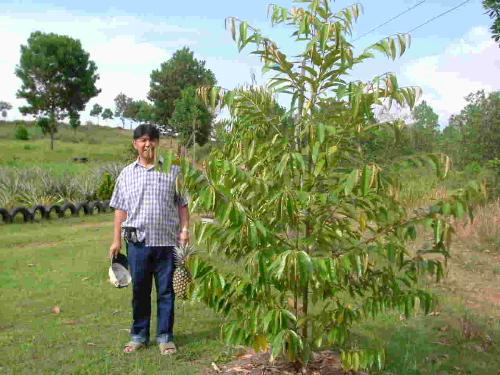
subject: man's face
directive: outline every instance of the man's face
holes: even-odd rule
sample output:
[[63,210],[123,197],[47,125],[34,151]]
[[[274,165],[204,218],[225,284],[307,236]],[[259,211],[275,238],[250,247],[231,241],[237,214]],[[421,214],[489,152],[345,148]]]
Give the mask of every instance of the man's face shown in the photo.
[[146,160],[150,161],[154,159],[155,151],[159,144],[159,140],[152,139],[147,135],[146,135],[134,140],[133,143],[134,148],[138,151],[138,155]]

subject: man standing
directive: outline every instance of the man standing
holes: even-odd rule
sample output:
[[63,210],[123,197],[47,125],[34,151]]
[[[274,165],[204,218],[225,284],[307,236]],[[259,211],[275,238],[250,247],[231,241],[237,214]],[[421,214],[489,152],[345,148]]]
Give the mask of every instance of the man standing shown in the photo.
[[124,168],[117,179],[110,205],[115,209],[114,230],[114,238],[108,255],[112,258],[120,253],[122,232],[128,246],[127,250],[133,285],[133,321],[131,329],[131,341],[125,345],[124,352],[131,353],[146,346],[149,342],[150,334],[152,281],[154,277],[157,294],[157,340],[162,355],[173,354],[176,350],[173,340],[174,308],[173,276],[174,268],[174,248],[177,244],[184,245],[189,241],[189,215],[186,199],[176,192],[176,179],[180,171],[178,166],[173,165],[168,173],[155,170],[155,158],[159,145],[159,130],[152,125],[142,124],[136,128],[133,134],[133,145],[138,153],[138,159]]

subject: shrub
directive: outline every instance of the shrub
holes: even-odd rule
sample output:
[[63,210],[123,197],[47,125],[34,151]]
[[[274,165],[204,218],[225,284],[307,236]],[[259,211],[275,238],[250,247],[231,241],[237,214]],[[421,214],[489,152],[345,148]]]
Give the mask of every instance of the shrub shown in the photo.
[[106,172],[102,176],[100,184],[97,191],[97,198],[101,200],[107,200],[111,199],[115,184],[115,180],[112,176],[111,174]]
[[28,140],[29,138],[29,134],[27,128],[23,125],[18,125],[16,128],[15,135],[15,139],[20,140]]

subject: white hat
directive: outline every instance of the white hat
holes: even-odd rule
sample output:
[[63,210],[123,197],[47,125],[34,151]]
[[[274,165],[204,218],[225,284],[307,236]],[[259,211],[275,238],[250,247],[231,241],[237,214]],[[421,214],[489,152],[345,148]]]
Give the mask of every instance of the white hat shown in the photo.
[[118,254],[118,256],[114,258],[111,262],[111,266],[109,268],[108,272],[109,276],[109,280],[115,287],[120,288],[127,287],[131,283],[132,279],[129,271],[128,270],[128,262],[126,256],[122,254]]

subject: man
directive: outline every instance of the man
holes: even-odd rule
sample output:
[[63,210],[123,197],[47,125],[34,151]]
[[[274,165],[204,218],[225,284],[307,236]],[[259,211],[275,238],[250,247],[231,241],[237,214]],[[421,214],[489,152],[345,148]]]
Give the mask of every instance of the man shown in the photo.
[[124,353],[134,352],[148,345],[150,333],[152,280],[154,276],[158,300],[157,317],[157,340],[162,355],[173,354],[176,350],[173,340],[174,308],[173,276],[174,266],[174,247],[178,244],[183,245],[189,242],[189,215],[186,199],[176,192],[176,179],[180,171],[178,166],[173,165],[168,173],[155,169],[156,157],[159,145],[159,131],[155,126],[143,124],[137,127],[133,134],[133,145],[138,153],[138,159],[123,169],[117,180],[110,204],[115,209],[114,230],[114,238],[108,255],[112,258],[120,253],[122,230],[127,243],[128,260],[130,265],[133,289],[133,321],[131,329],[131,341],[125,345]]

